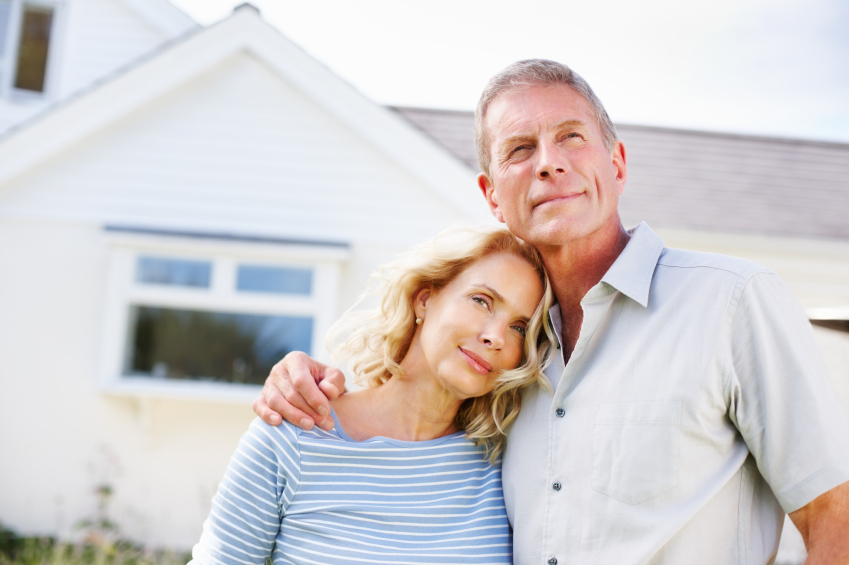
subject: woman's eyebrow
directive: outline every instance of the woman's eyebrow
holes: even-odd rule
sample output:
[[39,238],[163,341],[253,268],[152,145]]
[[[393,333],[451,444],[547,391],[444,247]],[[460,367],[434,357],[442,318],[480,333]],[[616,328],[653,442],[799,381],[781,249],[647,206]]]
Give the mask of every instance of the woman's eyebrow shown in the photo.
[[496,299],[501,302],[505,302],[504,297],[493,288],[483,283],[477,283],[472,286],[479,287],[485,289],[491,293]]

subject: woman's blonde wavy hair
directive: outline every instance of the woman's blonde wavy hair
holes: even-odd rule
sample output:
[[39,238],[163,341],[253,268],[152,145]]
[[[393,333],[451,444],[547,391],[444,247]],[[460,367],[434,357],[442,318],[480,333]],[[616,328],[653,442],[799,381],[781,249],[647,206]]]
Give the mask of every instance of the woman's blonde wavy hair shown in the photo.
[[[346,360],[354,373],[356,382],[370,386],[379,386],[394,376],[404,375],[400,363],[407,353],[416,330],[414,307],[414,298],[421,289],[430,288],[438,291],[448,285],[467,268],[482,258],[495,253],[508,253],[524,259],[536,270],[544,289],[543,296],[527,326],[523,354],[519,367],[500,373],[493,390],[482,397],[466,399],[455,417],[455,426],[466,431],[466,436],[479,445],[483,445],[491,462],[495,462],[503,451],[506,438],[505,430],[518,415],[521,401],[520,389],[536,383],[550,391],[550,385],[542,372],[550,362],[553,350],[554,337],[547,314],[553,300],[553,293],[540,256],[534,248],[504,229],[486,228],[463,228],[445,231],[433,239],[413,248],[399,259],[381,267],[371,277],[366,291],[328,333],[327,344],[337,362]],[[376,296],[380,306],[363,310],[362,305]]]

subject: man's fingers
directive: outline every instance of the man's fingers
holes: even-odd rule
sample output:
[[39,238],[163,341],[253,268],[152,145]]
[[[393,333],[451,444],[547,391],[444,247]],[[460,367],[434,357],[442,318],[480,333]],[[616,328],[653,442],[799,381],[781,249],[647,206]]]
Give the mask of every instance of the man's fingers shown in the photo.
[[329,375],[330,379],[326,386],[331,398],[336,398],[344,389],[344,376],[337,369],[330,369],[320,363],[314,361],[303,352],[291,352],[273,367],[262,391],[263,399],[254,402],[254,411],[267,422],[274,423],[275,417],[267,412],[275,412],[291,423],[304,429],[310,429],[315,423],[327,430],[333,429],[334,423],[330,413],[330,405],[325,392],[319,388],[319,383]]
[[[330,404],[328,399],[319,387],[318,382],[327,370],[326,366],[314,361],[307,356],[303,354],[289,358],[288,370],[294,392],[293,397],[306,402],[306,407],[298,406],[308,413],[312,412],[318,415],[317,424],[326,429],[333,429],[333,423],[330,413]],[[286,397],[291,403],[292,399],[287,393]]]
[[[307,406],[303,399],[298,400],[290,397],[284,397],[276,386],[266,385],[263,389],[262,395],[264,403],[269,410],[280,415],[284,419],[294,425],[306,430],[311,429],[316,421],[320,420],[317,414],[312,416],[301,408],[305,408],[309,411]],[[256,405],[262,403],[257,399],[254,409],[259,414]]]
[[333,368],[326,368],[324,378],[319,384],[320,390],[325,394],[328,399],[333,400],[345,392],[345,376],[339,369]]
[[264,397],[261,393],[260,395],[253,403],[253,410],[263,421],[270,425],[275,426],[281,423],[281,418],[279,414],[269,408]]

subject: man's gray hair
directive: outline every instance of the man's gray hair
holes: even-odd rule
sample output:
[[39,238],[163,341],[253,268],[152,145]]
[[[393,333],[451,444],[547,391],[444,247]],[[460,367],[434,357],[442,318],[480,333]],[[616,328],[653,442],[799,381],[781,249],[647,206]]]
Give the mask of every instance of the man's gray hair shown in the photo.
[[490,104],[500,95],[516,88],[540,85],[565,85],[570,87],[586,99],[595,112],[597,123],[602,133],[604,144],[608,151],[612,151],[617,139],[616,130],[602,103],[585,80],[566,65],[551,60],[539,59],[531,59],[516,62],[491,78],[484,90],[478,103],[475,115],[475,144],[480,167],[484,173],[489,174],[491,160],[489,135],[485,128],[485,119]]

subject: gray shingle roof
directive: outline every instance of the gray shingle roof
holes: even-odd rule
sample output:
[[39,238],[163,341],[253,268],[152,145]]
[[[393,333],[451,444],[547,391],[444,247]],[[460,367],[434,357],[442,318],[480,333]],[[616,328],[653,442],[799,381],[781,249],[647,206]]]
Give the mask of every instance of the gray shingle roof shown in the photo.
[[[771,235],[849,239],[849,144],[702,132],[618,124],[617,130],[627,149],[629,180],[620,202],[620,212],[628,225],[645,220],[654,226]],[[401,114],[475,170],[477,166],[473,141],[473,114],[469,112],[394,108]]]
[[475,171],[479,170],[474,143],[474,112],[394,107],[393,109],[431,137]]

